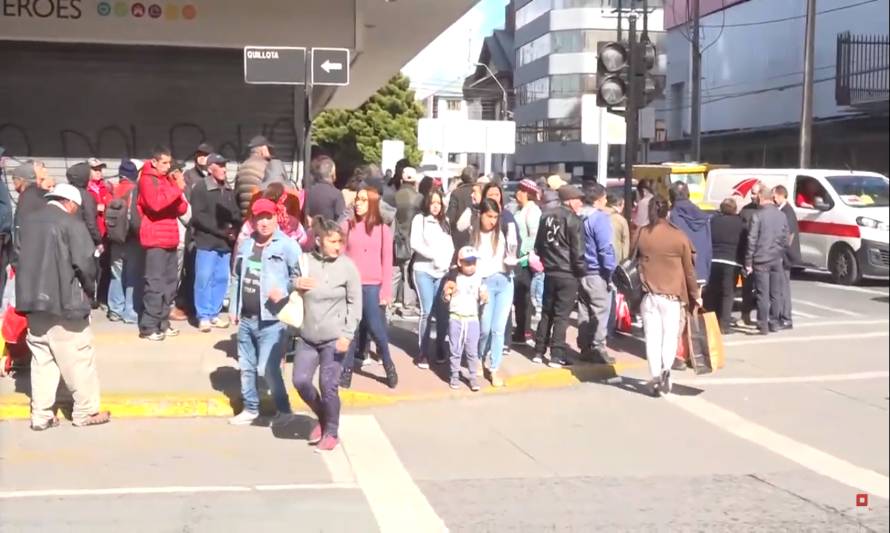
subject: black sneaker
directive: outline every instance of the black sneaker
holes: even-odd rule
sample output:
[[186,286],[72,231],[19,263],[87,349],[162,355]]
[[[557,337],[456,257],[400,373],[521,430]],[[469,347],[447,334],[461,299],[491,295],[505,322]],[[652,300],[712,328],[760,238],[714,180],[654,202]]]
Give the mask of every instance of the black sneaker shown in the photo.
[[684,360],[677,358],[674,362],[671,367],[672,370],[681,371],[685,371],[687,367],[687,363]]
[[31,424],[30,429],[38,432],[47,430],[53,428],[57,427],[61,424],[57,417],[54,417],[41,424]]

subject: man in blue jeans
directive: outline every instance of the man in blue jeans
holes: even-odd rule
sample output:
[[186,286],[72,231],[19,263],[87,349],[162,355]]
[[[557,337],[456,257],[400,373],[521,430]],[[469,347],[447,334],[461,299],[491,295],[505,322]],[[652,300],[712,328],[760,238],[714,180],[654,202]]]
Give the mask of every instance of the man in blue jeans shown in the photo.
[[194,299],[199,328],[203,332],[209,332],[213,327],[225,329],[230,325],[228,319],[219,315],[228,289],[231,251],[241,225],[241,217],[235,192],[226,179],[226,161],[220,154],[211,154],[207,159],[209,175],[197,184],[191,192],[192,216],[191,223],[196,249]]
[[275,203],[265,198],[255,201],[251,209],[253,220],[254,234],[242,242],[237,251],[230,297],[232,321],[238,324],[238,352],[241,375],[241,389],[244,405],[243,411],[228,421],[233,425],[251,425],[259,414],[259,398],[256,378],[266,378],[277,412],[272,425],[285,424],[290,418],[291,408],[281,372],[281,362],[288,344],[287,326],[276,318],[289,293],[292,278],[299,273],[300,246],[281,232],[278,227]]

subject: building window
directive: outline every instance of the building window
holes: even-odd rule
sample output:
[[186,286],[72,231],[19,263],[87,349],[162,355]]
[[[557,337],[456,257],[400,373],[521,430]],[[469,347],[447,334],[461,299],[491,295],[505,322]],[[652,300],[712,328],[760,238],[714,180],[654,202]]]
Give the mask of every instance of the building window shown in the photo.
[[667,136],[666,125],[665,120],[661,119],[655,119],[655,137],[654,142],[664,142],[667,140]]
[[578,97],[586,93],[596,93],[596,74],[568,74],[566,75],[555,75],[551,77],[550,84],[550,98],[565,98]]
[[520,85],[519,92],[520,105],[526,105],[539,100],[547,98],[550,93],[550,78],[543,77],[521,86]]
[[515,28],[518,29],[536,19],[548,11],[551,7],[552,0],[532,0],[531,2],[516,11],[515,20]]
[[551,53],[551,34],[546,34],[524,45],[517,50],[517,62],[519,66],[525,65],[534,61]]
[[553,41],[551,48],[551,53],[568,53],[591,52],[596,52],[597,48],[597,32],[585,30],[570,30],[566,31],[556,31],[551,33]]
[[574,118],[552,119],[547,120],[547,126],[546,130],[548,142],[577,142],[581,140],[581,120],[579,116]]
[[617,7],[617,3],[612,0],[553,0],[553,9],[589,8],[602,8]]
[[447,110],[451,112],[455,112],[455,111],[459,112],[462,108],[462,104],[461,100],[447,100],[446,102]]

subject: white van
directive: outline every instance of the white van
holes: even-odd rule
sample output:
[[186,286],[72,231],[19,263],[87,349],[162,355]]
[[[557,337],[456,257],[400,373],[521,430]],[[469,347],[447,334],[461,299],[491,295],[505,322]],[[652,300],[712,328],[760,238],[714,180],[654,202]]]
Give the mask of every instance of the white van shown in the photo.
[[835,282],[854,285],[863,277],[887,278],[890,273],[890,199],[890,184],[887,177],[877,173],[860,171],[813,169],[750,169],[728,168],[712,170],[708,175],[705,189],[704,202],[709,206],[719,206],[723,200],[734,195],[743,197],[748,202],[751,188],[759,180],[769,187],[783,185],[789,192],[789,202],[793,205],[799,222],[801,251],[804,264],[830,271]]

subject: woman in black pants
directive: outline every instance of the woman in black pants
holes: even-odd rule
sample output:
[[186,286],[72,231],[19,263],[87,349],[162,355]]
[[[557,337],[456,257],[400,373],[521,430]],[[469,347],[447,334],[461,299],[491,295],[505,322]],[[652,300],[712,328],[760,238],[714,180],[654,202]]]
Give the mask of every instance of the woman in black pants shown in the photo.
[[742,252],[745,242],[744,235],[746,230],[744,222],[737,212],[737,205],[734,199],[728,198],[721,203],[720,213],[711,219],[711,230],[713,255],[709,282],[706,289],[707,308],[716,312],[721,330],[725,334],[732,334],[731,323],[736,281],[740,270]]

